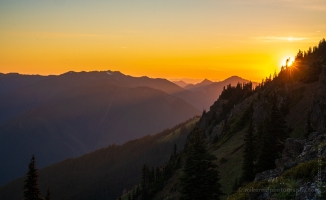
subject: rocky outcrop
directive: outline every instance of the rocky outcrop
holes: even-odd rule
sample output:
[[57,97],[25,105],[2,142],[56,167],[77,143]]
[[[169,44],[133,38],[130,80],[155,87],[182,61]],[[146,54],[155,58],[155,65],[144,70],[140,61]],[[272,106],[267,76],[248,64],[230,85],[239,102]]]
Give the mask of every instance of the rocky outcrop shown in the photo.
[[257,173],[255,177],[255,180],[253,181],[262,181],[269,180],[269,181],[274,179],[275,177],[279,176],[279,171],[278,173],[277,169],[272,169],[274,170],[268,170],[261,173]]
[[326,169],[325,169],[321,171],[319,175],[315,176],[313,182],[308,182],[302,185],[301,186],[296,192],[296,195],[295,200],[308,200],[306,199],[313,200],[323,199],[325,198],[321,198],[323,194],[323,191],[322,191],[324,187],[322,184],[326,182]]
[[300,187],[296,193],[296,195],[295,200],[317,200],[320,194],[320,192],[318,188],[318,184],[315,182],[308,182],[306,183]]
[[[300,164],[316,159],[323,157],[326,157],[326,134],[320,134],[317,132],[312,132],[306,140],[301,140],[290,138],[286,139],[285,147],[280,158],[275,161],[276,165],[275,169],[265,171],[256,175],[255,181],[271,181],[276,180],[284,173],[288,170]],[[295,192],[295,200],[315,200],[320,199],[321,194],[326,191],[326,185],[320,185],[320,184],[326,183],[326,169],[320,169],[313,179],[308,182],[304,180],[299,180],[300,186]],[[257,199],[268,199],[273,198],[273,194],[266,192],[260,195]],[[325,191],[321,191],[321,187],[325,189]]]
[[286,141],[284,150],[283,150],[281,158],[276,160],[275,163],[277,167],[277,171],[280,173],[281,173],[285,170],[293,167],[297,165],[296,158],[301,155],[302,151],[304,150],[305,144],[305,140],[299,140],[291,138],[288,138]]
[[276,169],[270,170],[265,171],[256,175],[255,181],[259,181],[270,180],[283,174],[285,171],[294,167],[301,163],[305,162],[322,157],[326,156],[326,134],[319,134],[316,132],[312,132],[307,140],[301,140],[290,138],[286,139],[285,147],[280,158],[275,161]]
[[[256,97],[256,95],[254,95],[246,99],[242,102],[238,104],[234,105],[234,106],[228,114],[226,118],[229,120],[230,120],[235,117],[237,117],[243,113],[250,105]],[[222,136],[226,121],[224,120],[219,123],[212,128],[212,133],[210,139],[212,142],[216,136],[220,138]],[[225,100],[219,99],[219,100],[215,102],[213,106],[211,106],[211,108],[210,112],[215,112],[217,116],[221,111],[222,113],[222,107],[226,102],[227,104],[227,100]]]
[[207,128],[210,124],[211,121],[222,112],[223,108],[223,105],[227,103],[228,102],[227,100],[219,99],[217,101],[216,100],[212,106],[211,106],[209,111],[208,112],[204,111],[202,116],[201,117],[201,118],[197,125],[198,125],[199,129],[203,131],[207,130]]

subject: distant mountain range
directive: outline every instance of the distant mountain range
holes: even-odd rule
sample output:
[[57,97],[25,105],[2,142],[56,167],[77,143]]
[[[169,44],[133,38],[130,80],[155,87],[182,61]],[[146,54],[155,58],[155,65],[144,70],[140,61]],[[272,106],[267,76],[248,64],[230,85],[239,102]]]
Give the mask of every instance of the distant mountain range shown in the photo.
[[[222,81],[215,82],[207,79],[205,79],[201,82],[196,84],[189,84],[181,80],[172,82],[187,90],[200,95],[203,99],[208,99],[206,100],[210,103],[206,104],[202,104],[205,105],[205,110],[209,110],[209,106],[213,104],[218,98],[222,91],[224,87],[230,84],[233,86],[237,84],[238,83],[248,83],[249,81],[237,76],[232,76]],[[253,83],[253,87],[256,87],[258,83],[254,82]]]
[[214,83],[206,80],[199,84],[192,86],[192,89],[187,90],[165,79],[156,79],[145,77],[134,77],[111,71],[103,71],[101,72],[70,72],[57,76],[48,76],[9,74],[0,74],[0,157],[2,161],[0,167],[1,180],[0,185],[5,183],[24,174],[26,164],[34,153],[38,160],[38,166],[43,167],[66,158],[79,156],[114,143],[121,144],[129,140],[155,133],[172,126],[201,113],[203,109],[207,109],[218,97],[224,86],[228,84],[234,84],[247,81],[238,77],[233,77],[221,82]]
[[214,83],[214,82],[211,81],[207,79],[205,79],[201,82],[196,84],[189,84],[184,87],[185,89],[193,91],[197,91],[202,89]]

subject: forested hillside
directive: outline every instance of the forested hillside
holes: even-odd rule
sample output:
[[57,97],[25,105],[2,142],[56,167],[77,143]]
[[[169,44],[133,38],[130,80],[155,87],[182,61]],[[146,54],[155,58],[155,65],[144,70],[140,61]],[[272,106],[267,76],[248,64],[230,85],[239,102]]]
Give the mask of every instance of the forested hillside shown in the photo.
[[[324,38],[317,46],[306,51],[299,51],[293,64],[283,66],[280,72],[264,79],[256,88],[252,87],[251,83],[226,86],[217,101],[211,106],[209,111],[204,112],[195,129],[188,138],[187,143],[192,144],[192,139],[199,131],[206,140],[207,149],[218,158],[214,163],[218,165],[220,189],[224,194],[217,195],[213,199],[318,199],[323,199],[324,191],[322,181],[324,181],[326,165],[323,158],[326,154],[325,146],[326,116],[325,100],[326,88],[326,42]],[[186,199],[184,189],[189,187],[191,183],[183,180],[188,168],[187,159],[192,153],[188,151],[184,151],[181,158],[183,165],[180,169],[176,169],[174,174],[161,191],[157,192],[153,199]],[[197,166],[198,173],[193,172],[193,175],[209,180],[207,176],[200,176],[202,168]],[[198,181],[194,178],[191,182]]]

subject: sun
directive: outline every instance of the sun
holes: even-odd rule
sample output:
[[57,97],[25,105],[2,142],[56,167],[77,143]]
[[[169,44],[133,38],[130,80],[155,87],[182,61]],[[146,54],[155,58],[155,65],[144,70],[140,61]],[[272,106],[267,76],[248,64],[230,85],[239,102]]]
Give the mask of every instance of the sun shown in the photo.
[[281,65],[284,66],[290,67],[293,63],[294,61],[294,57],[292,56],[287,56],[283,58],[281,62]]

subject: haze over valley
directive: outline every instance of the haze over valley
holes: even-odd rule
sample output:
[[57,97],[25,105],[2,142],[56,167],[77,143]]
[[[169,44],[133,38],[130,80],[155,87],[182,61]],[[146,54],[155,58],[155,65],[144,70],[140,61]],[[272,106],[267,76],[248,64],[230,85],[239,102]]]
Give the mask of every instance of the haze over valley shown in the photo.
[[[182,88],[164,79],[154,79],[146,77],[134,77],[111,71],[104,71],[100,72],[70,72],[57,76],[22,75],[18,74],[0,74],[1,87],[0,108],[4,112],[0,112],[1,148],[0,158],[4,160],[0,169],[3,176],[1,184],[23,175],[25,164],[31,155],[36,154],[40,168],[67,158],[79,156],[112,144],[122,144],[130,140],[150,134],[154,134],[184,121],[196,115],[200,115],[204,109],[208,109],[211,104],[215,101],[225,85],[230,84],[234,85],[239,82],[249,82],[239,77],[232,77],[221,82],[211,83],[196,90]],[[20,147],[18,152],[16,146]]]

